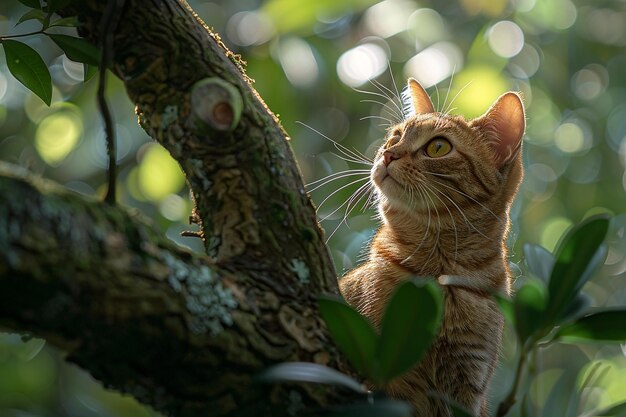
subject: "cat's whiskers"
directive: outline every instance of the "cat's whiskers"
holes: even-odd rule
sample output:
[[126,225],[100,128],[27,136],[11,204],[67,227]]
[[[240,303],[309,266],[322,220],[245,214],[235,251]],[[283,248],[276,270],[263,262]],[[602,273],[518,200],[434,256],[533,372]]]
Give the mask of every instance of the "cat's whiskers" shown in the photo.
[[371,119],[377,119],[386,121],[387,123],[384,124],[380,124],[380,126],[387,128],[391,127],[395,123],[391,120],[383,116],[377,115],[368,115],[370,116],[365,116],[359,119],[360,121]]
[[[451,88],[456,70],[456,64],[453,68],[452,74],[451,75],[449,84],[448,88],[446,92],[446,95],[444,99],[443,107],[445,110],[448,98]],[[440,112],[438,113],[446,113],[444,112],[438,111]]]
[[331,142],[338,151],[348,158],[353,158],[357,160],[362,160],[362,162],[368,161],[368,162],[372,163],[373,161],[363,155],[359,152],[348,148],[312,127],[301,121],[294,122],[303,126],[307,128],[316,133],[325,139]]
[[330,240],[340,227],[343,222],[349,229],[349,226],[347,222],[347,218],[352,211],[357,207],[359,203],[371,190],[371,183],[367,183],[362,185],[353,193],[349,199],[348,199],[332,213],[319,221],[323,221],[347,203],[343,218],[336,227],[326,240],[326,244]]
[[[394,96],[398,101],[398,105],[395,106],[398,107],[402,108],[402,103],[401,94],[399,90],[392,72],[391,69],[389,61],[388,62],[388,67],[392,82],[393,85],[395,90],[395,94]],[[401,118],[400,121],[402,121],[406,119],[403,109],[400,109]]]
[[371,166],[373,165],[372,162],[367,161],[359,159],[350,158],[343,156],[337,154],[333,152],[331,152],[331,154],[344,161],[359,164]]
[[[350,197],[349,197],[340,205],[327,215],[320,219],[320,222],[327,220],[330,217],[342,208],[342,207],[347,205],[345,213],[346,215],[343,217],[342,222],[347,218],[348,211],[352,211],[353,207],[351,205],[355,197],[361,194],[361,193],[366,193],[371,185],[369,183],[365,183],[360,186],[352,193]],[[363,194],[359,200],[365,195]]]
[[[426,196],[426,192],[420,184],[415,184],[416,186],[415,191],[420,195],[420,199],[426,204],[426,208],[428,213],[428,219],[426,228],[424,233],[420,242],[409,256],[406,257],[400,264],[405,264],[417,253],[424,243],[430,232],[431,216],[430,207],[429,202]],[[413,187],[407,187],[409,190]]]
[[377,100],[369,99],[363,99],[365,100],[360,100],[361,103],[372,103],[377,104],[386,109],[389,114],[394,117],[397,118],[398,116],[395,109],[390,106],[389,104],[381,102]]
[[316,214],[320,209],[326,201],[339,192],[349,186],[365,180],[369,180],[369,177],[363,177],[365,178],[360,178],[349,183],[344,185],[331,193],[320,203],[316,209]]
[[437,173],[429,171],[421,171],[422,173],[431,175],[435,176],[444,177],[454,177],[454,175],[450,174],[445,174]]
[[[437,234],[436,236],[428,257],[426,261],[421,265],[424,269],[428,264],[433,256],[437,248],[437,242],[439,242],[441,229],[442,228],[439,213],[434,202],[427,189],[423,188],[425,196],[430,200],[433,208],[437,214],[436,216],[437,224]],[[421,188],[425,184],[420,184]],[[430,215],[430,210],[429,213]]]
[[[353,88],[354,91],[365,94],[369,94],[378,97],[391,101],[394,106],[395,107],[396,107],[399,112],[399,114],[403,114],[402,109],[402,108],[395,103],[394,99],[380,93],[372,91],[361,90],[359,89]],[[405,119],[402,117],[397,121],[399,122]],[[396,114],[395,110],[394,112],[394,116]]]
[[[395,94],[392,90],[385,86],[381,83],[373,79],[369,81],[373,85],[395,106],[399,113],[396,114],[396,116],[401,116],[395,121],[398,123],[405,119],[403,117],[403,112],[401,106],[401,100],[399,96]],[[399,104],[395,101],[398,100]]]
[[307,191],[312,192],[323,186],[328,184],[336,180],[352,176],[361,175],[365,176],[369,176],[369,170],[347,170],[336,173],[333,173],[325,177],[305,185],[307,188],[315,184],[319,184],[312,188]]
[[457,189],[442,182],[433,179],[432,181],[438,184],[456,192],[469,199],[480,206],[482,208],[492,215],[496,220],[502,223],[506,222],[506,220],[497,215],[491,210],[483,204],[474,198],[467,194]]
[[450,210],[443,200],[436,194],[437,192],[441,193],[444,197],[448,197],[439,190],[431,186],[426,183],[421,184],[429,190],[434,193],[432,195],[438,199],[449,214],[452,224],[454,232],[455,240],[455,251],[454,260],[456,263],[458,252],[458,233],[455,220],[453,215],[452,215]]
[[436,187],[431,187],[437,192],[438,192],[451,202],[459,212],[464,219],[465,223],[479,234],[489,240],[492,241],[493,239],[487,236],[483,233],[477,228],[474,225],[467,217],[461,208],[449,196],[442,191],[437,189]]
[[447,109],[445,109],[443,113],[448,116],[452,111],[456,109],[457,108],[451,108],[452,105],[459,95],[469,86],[470,86],[473,80],[470,80],[456,93],[449,104]]

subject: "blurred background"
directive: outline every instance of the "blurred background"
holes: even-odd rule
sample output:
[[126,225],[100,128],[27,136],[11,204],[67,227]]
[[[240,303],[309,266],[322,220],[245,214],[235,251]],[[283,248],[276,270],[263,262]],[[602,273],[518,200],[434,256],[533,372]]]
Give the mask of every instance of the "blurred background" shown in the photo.
[[[609,238],[609,254],[603,269],[585,288],[596,306],[626,305],[626,215],[626,93],[626,0],[453,0],[447,1],[375,0],[237,0],[205,2],[189,1],[200,17],[220,34],[225,43],[247,61],[247,72],[271,109],[278,114],[289,135],[306,183],[349,169],[368,169],[367,165],[343,160],[332,141],[371,158],[384,135],[386,123],[396,121],[397,92],[411,75],[427,88],[437,108],[470,117],[481,115],[498,96],[509,89],[523,92],[528,122],[524,143],[525,179],[512,211],[511,260],[516,277],[524,273],[521,245],[530,241],[553,251],[564,231],[590,214],[607,212],[615,215]],[[53,104],[48,107],[12,77],[0,55],[0,159],[26,167],[85,195],[103,195],[106,157],[101,121],[95,105],[96,78],[83,83],[83,66],[67,59],[55,45],[43,36],[20,38],[41,53],[50,68],[54,85]],[[38,339],[23,340],[19,335],[0,333],[0,416],[156,416],[130,398],[103,389],[85,373],[63,361],[63,355]],[[172,239],[196,251],[201,249],[193,239],[179,237],[192,208],[183,176],[176,163],[138,127],[132,106],[119,81],[110,76],[109,97],[117,126],[120,200],[123,204],[141,209]],[[626,350],[617,346],[557,345],[541,350],[536,357],[530,383],[530,403],[537,416],[573,416],[626,399]],[[373,209],[361,207],[368,197],[350,199],[364,182],[359,175],[311,185],[313,195],[339,274],[355,266],[376,227]],[[511,381],[517,346],[514,333],[508,332],[503,349],[503,358],[490,393],[493,405],[501,399]],[[40,29],[35,20],[15,25],[28,8],[13,0],[0,2],[0,35],[24,33]],[[72,29],[57,30],[72,35]]]

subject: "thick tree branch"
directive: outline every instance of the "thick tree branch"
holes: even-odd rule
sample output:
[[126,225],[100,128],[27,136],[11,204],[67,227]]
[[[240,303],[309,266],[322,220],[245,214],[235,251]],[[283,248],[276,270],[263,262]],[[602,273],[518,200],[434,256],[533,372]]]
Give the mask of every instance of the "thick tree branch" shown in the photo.
[[[335,272],[311,203],[305,190],[285,133],[276,118],[264,104],[243,72],[241,60],[226,48],[217,35],[209,30],[182,0],[127,0],[116,31],[114,45],[113,70],[124,82],[131,100],[135,103],[140,123],[150,136],[166,147],[183,168],[196,203],[196,210],[207,252],[218,264],[264,271],[268,277],[284,286],[300,285],[306,280],[308,290],[316,292],[337,292]],[[99,43],[98,23],[104,6],[102,2],[92,0],[77,2],[63,13],[76,13],[84,24],[80,29],[83,35]],[[215,90],[203,90],[201,94],[192,95],[196,83],[205,79],[218,80],[236,93],[239,104]],[[207,122],[206,117],[234,122],[225,129]],[[205,114],[205,123],[199,123],[198,113]]]
[[[337,365],[316,313],[314,296],[300,290],[287,288],[279,291],[259,272],[223,268],[177,247],[150,227],[139,216],[63,190],[43,180],[29,177],[14,166],[1,164],[0,171],[0,325],[5,328],[30,332],[47,339],[67,352],[70,360],[82,366],[107,385],[125,391],[165,412],[178,416],[242,414],[247,408],[257,415],[283,415],[285,408],[271,409],[290,395],[282,388],[276,388],[272,396],[261,397],[260,387],[250,386],[253,375],[271,363],[293,360],[304,360]],[[328,400],[328,392],[315,390],[298,393],[305,403],[320,405]]]
[[[208,258],[198,257],[176,247],[134,215],[122,209],[91,201],[24,174],[11,174],[18,169],[7,165],[0,168],[0,325],[11,330],[31,332],[45,338],[68,352],[69,357],[107,385],[127,392],[165,412],[179,416],[212,415],[285,415],[287,399],[300,398],[304,406],[323,406],[335,392],[300,386],[296,395],[284,387],[275,387],[270,395],[261,396],[251,384],[252,375],[272,363],[292,360],[317,362],[345,368],[328,339],[316,309],[317,294],[337,291],[333,265],[283,129],[251,86],[239,60],[198,19],[183,0],[126,0],[114,35],[112,69],[125,85],[144,129],[170,152],[183,168],[196,203],[194,218],[200,225]],[[78,15],[82,24],[78,32],[100,45],[99,23],[107,2],[80,0],[58,12],[63,15]]]

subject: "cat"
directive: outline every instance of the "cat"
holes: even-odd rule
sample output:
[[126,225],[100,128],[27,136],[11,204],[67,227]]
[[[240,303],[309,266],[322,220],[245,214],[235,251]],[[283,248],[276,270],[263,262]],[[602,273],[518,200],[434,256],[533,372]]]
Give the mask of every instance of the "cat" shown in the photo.
[[420,363],[407,374],[390,383],[385,389],[390,396],[409,401],[420,417],[444,417],[452,416],[442,398],[451,399],[477,416],[487,417],[486,393],[498,359],[503,327],[503,319],[492,293],[510,294],[511,284],[505,241],[509,226],[509,210],[523,176],[521,151],[525,122],[524,106],[518,93],[509,92],[499,97],[484,115],[471,120],[458,116],[436,112],[426,91],[415,79],[409,79],[405,95],[411,108],[410,116],[388,130],[386,141],[376,154],[370,177],[378,195],[378,210],[382,223],[370,245],[368,260],[339,279],[340,290],[347,302],[379,327],[385,304],[397,284],[408,276],[435,277],[442,288],[445,307],[439,335]]

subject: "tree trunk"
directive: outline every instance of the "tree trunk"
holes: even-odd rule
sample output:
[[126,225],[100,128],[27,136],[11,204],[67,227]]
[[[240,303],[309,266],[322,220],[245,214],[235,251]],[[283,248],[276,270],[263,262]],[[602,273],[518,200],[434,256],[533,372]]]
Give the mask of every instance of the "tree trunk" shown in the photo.
[[[329,339],[317,311],[316,296],[337,291],[333,265],[283,129],[250,84],[240,61],[193,13],[183,0],[126,0],[115,32],[112,70],[124,82],[143,128],[179,161],[195,200],[194,217],[205,245],[206,256],[200,257],[175,246],[136,213],[76,195],[6,164],[0,166],[0,325],[13,331],[34,333],[68,352],[68,359],[82,366],[109,387],[128,392],[158,410],[175,416],[218,415],[283,415],[299,408],[313,409],[342,397],[335,392],[308,386],[274,387],[263,391],[251,381],[255,373],[278,361],[311,361],[346,369]],[[99,24],[106,2],[78,1],[60,11],[60,15],[79,15],[81,35],[99,44]]]

